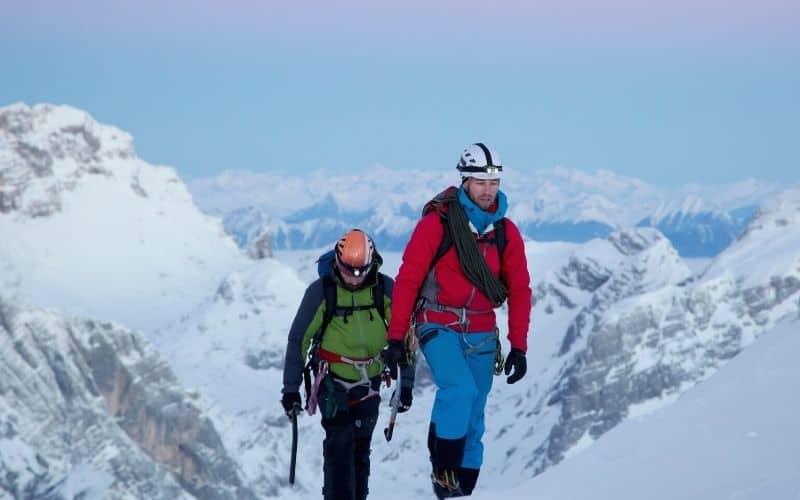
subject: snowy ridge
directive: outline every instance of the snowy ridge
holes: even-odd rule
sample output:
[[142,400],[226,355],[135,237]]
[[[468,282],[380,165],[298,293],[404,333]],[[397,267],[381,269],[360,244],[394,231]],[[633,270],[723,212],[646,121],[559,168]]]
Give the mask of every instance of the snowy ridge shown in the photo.
[[32,108],[21,104],[0,109],[0,160],[0,234],[13,236],[0,246],[0,283],[11,289],[4,292],[25,303],[55,307],[75,315],[120,321],[127,325],[148,330],[179,317],[183,309],[200,301],[242,257],[218,221],[198,212],[187,189],[171,168],[151,166],[136,157],[131,137],[113,127],[98,124],[84,112],[65,106],[38,105]]
[[199,304],[193,312],[156,334],[159,351],[172,360],[171,364],[182,384],[201,393],[203,397],[199,404],[211,417],[226,443],[231,446],[245,473],[262,496],[276,496],[279,487],[286,485],[284,461],[289,455],[282,451],[286,445],[287,420],[279,411],[283,358],[289,328],[306,285],[298,279],[295,271],[272,259],[251,261],[249,266],[228,276],[218,287],[214,296]]
[[668,202],[657,208],[654,213],[636,224],[640,227],[657,227],[685,257],[711,257],[717,255],[731,244],[743,231],[756,210],[755,206],[742,206],[727,212],[708,206],[701,198],[694,194],[690,194],[677,206],[677,202]]
[[0,113],[0,140],[4,146],[0,151],[0,162],[3,166],[0,196],[0,211],[7,212],[12,210],[31,217],[46,216],[60,209],[62,201],[61,193],[75,188],[77,179],[89,175],[112,175],[104,166],[105,162],[131,159],[135,156],[132,137],[115,127],[98,125],[87,113],[74,108],[43,105],[30,108],[20,103],[2,109]]
[[[511,200],[509,216],[518,223],[524,234],[536,240],[583,242],[635,225],[660,228],[684,256],[715,256],[742,232],[754,207],[778,190],[777,185],[752,180],[725,186],[704,186],[690,185],[679,188],[661,188],[604,170],[588,173],[563,167],[528,172],[508,167],[501,186]],[[217,177],[193,180],[190,186],[200,206],[209,213],[226,215],[226,227],[245,247],[262,233],[269,232],[276,249],[314,248],[334,241],[338,234],[350,227],[357,226],[367,229],[383,249],[401,250],[425,202],[445,187],[458,182],[457,172],[449,169],[413,171],[376,166],[353,175],[342,175],[322,170],[302,175],[287,173],[256,173],[244,171],[228,171]],[[254,214],[268,214],[269,223],[259,221],[265,217]],[[274,185],[282,185],[279,193]]]
[[658,207],[651,216],[653,222],[658,223],[665,219],[672,217],[674,214],[679,213],[688,215],[708,211],[702,199],[695,195],[688,195],[680,204],[677,208],[674,203],[666,203]]
[[800,497],[800,480],[796,471],[797,441],[793,436],[797,413],[800,409],[800,374],[797,367],[796,354],[800,349],[799,322],[780,323],[708,380],[692,388],[666,408],[643,417],[630,419],[607,433],[598,442],[534,479],[492,490],[479,488],[473,497],[488,500],[500,497],[509,500],[536,498],[552,500],[609,500],[613,499],[698,500],[734,498],[744,500],[787,499]]
[[748,226],[746,232],[725,253],[714,260],[704,275],[704,279],[711,280],[728,276],[745,285],[755,286],[761,280],[774,277],[778,278],[785,277],[788,271],[795,277],[800,277],[800,255],[797,251],[800,241],[800,185],[795,185],[779,194],[776,198],[763,206],[753,223]]
[[[540,336],[532,338],[531,368],[540,372],[537,384],[528,390],[524,398],[508,397],[518,409],[516,416],[497,437],[510,452],[501,461],[497,474],[537,474],[581,449],[630,416],[644,414],[671,403],[679,394],[711,375],[754,340],[780,322],[800,315],[800,271],[796,263],[800,250],[800,224],[789,225],[786,212],[795,213],[800,198],[787,191],[780,204],[782,210],[761,213],[735,247],[724,252],[700,281],[687,280],[688,270],[682,265],[664,267],[665,262],[674,261],[674,250],[640,259],[635,265],[606,267],[593,259],[602,253],[597,248],[587,253],[585,259],[570,257],[568,263],[536,286],[539,299],[532,324]],[[746,247],[763,248],[762,259],[770,265],[768,274],[736,257],[749,254]],[[781,229],[785,239],[776,239],[774,235],[759,228]],[[657,276],[664,270],[662,281],[649,282],[648,273]],[[516,440],[519,435],[529,436],[521,442]]]

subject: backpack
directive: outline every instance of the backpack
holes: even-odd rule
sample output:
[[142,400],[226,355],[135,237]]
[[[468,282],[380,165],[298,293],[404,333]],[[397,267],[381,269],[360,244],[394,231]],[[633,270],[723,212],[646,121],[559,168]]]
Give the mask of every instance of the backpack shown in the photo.
[[[425,204],[422,211],[422,217],[433,211],[437,211],[440,215],[439,219],[442,224],[443,230],[443,235],[433,259],[429,267],[429,270],[433,268],[440,258],[449,250],[453,243],[448,224],[441,215],[442,213],[441,208],[449,201],[456,196],[457,188],[451,187],[442,192]],[[507,243],[505,227],[505,218],[493,223],[494,233],[494,237],[487,240],[489,243],[496,244],[501,260]]]

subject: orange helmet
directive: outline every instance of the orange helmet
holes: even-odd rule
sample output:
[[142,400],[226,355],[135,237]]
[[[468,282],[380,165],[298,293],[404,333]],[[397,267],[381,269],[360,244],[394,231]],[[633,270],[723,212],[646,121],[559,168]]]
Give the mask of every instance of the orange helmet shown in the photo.
[[340,270],[354,277],[359,277],[368,273],[373,263],[374,251],[374,244],[371,238],[364,232],[358,229],[352,229],[340,238],[336,245],[336,260]]

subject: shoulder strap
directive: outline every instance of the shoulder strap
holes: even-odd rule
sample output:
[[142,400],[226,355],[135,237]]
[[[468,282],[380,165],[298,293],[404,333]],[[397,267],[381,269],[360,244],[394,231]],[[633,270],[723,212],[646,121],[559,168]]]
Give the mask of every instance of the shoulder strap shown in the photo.
[[446,204],[457,199],[458,188],[451,186],[439,193],[432,199],[425,204],[422,211],[422,217],[435,210],[439,215],[439,219],[442,224],[443,230],[443,235],[436,252],[429,266],[429,270],[433,268],[441,257],[447,252],[452,245],[452,237],[445,219],[445,212],[443,211]]
[[436,264],[444,255],[449,249],[452,245],[452,237],[448,225],[444,219],[440,217],[440,221],[442,225],[443,234],[438,247],[429,267],[429,270],[433,268]]
[[385,295],[385,284],[384,284],[386,277],[383,273],[377,273],[377,284],[372,289],[373,301],[376,309],[385,325],[388,326],[386,319],[384,295]]
[[337,304],[337,287],[335,282],[330,275],[327,275],[322,278],[325,304],[322,323],[312,342],[312,346],[317,346],[321,344],[323,334],[336,312]]
[[499,220],[494,222],[495,239],[499,254],[501,260],[507,243],[505,217]]

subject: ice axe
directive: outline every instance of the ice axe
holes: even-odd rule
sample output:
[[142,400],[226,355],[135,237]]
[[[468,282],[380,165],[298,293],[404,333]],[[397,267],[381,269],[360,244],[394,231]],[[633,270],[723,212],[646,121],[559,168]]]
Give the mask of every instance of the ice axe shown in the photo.
[[301,410],[300,405],[296,403],[293,406],[291,411],[286,414],[290,420],[292,427],[292,436],[291,455],[289,475],[289,482],[292,486],[295,481],[296,460],[297,454],[298,429],[297,424],[297,417]]
[[398,369],[396,387],[392,395],[390,402],[391,411],[388,425],[384,430],[384,435],[387,442],[391,441],[399,407],[400,405],[400,395],[402,384],[402,379],[401,370]]

